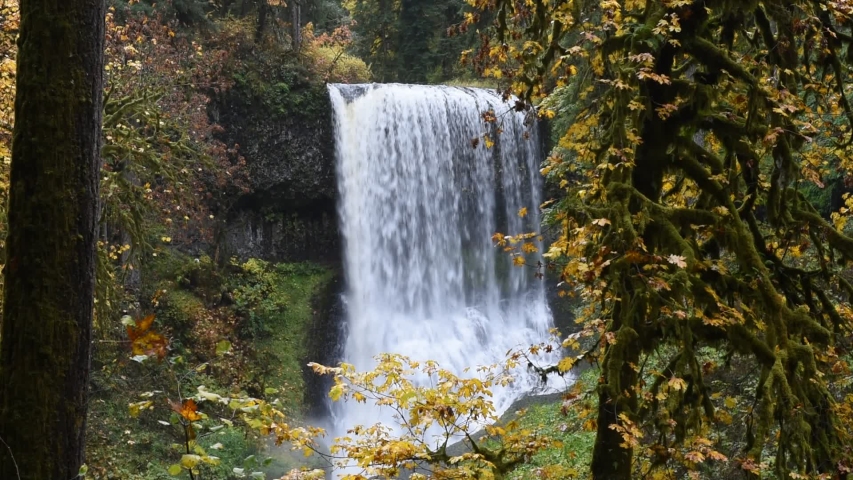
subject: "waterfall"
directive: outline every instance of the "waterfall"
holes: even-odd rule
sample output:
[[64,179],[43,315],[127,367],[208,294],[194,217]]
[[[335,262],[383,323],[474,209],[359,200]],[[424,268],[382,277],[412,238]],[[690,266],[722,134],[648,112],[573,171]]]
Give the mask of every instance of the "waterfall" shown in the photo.
[[[345,299],[347,318],[343,360],[362,370],[374,368],[373,356],[383,352],[401,353],[419,360],[432,359],[460,375],[465,368],[502,362],[508,350],[545,341],[552,321],[541,282],[530,268],[513,267],[511,257],[493,244],[492,235],[538,231],[541,182],[538,170],[541,157],[535,125],[525,125],[526,114],[516,112],[496,94],[482,89],[394,84],[390,85],[329,85],[334,117],[338,174],[340,226],[344,243]],[[382,419],[376,408],[349,403],[339,410],[337,422],[345,428],[358,424],[372,424]],[[521,392],[536,383],[519,380],[512,387],[494,390],[496,408],[503,412]],[[483,113],[490,110],[498,117],[495,124],[484,123]],[[488,132],[495,145],[486,149],[483,135]],[[528,214],[522,218],[517,212],[526,207]]]

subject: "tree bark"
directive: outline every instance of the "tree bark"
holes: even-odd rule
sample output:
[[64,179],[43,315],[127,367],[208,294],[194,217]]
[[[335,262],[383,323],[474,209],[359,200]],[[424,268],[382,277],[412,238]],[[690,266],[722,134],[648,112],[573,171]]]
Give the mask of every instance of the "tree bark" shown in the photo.
[[302,21],[301,4],[298,0],[292,0],[291,5],[291,25],[292,33],[291,31],[293,50],[298,51],[301,49],[302,39],[302,28],[301,23]]
[[90,359],[98,204],[99,157],[102,113],[105,0],[20,0],[21,25],[17,66],[17,91],[13,139],[3,319],[0,346],[0,458],[0,479],[65,480],[76,478],[84,457],[84,439]]
[[265,2],[267,1],[263,1],[258,4],[258,18],[256,28],[254,42],[258,43],[262,41],[266,28],[269,11],[271,7]]
[[[632,476],[633,449],[623,447],[624,440],[621,433],[610,427],[621,423],[620,413],[632,418],[637,408],[637,397],[634,388],[639,379],[634,367],[638,362],[639,357],[638,338],[636,332],[630,326],[623,317],[613,328],[617,333],[617,343],[611,346],[603,361],[602,370],[606,383],[598,386],[599,402],[597,420],[597,432],[593,449],[591,471],[593,480],[630,480]],[[623,323],[627,323],[630,328],[620,329]],[[621,314],[621,308],[617,308],[616,318]]]

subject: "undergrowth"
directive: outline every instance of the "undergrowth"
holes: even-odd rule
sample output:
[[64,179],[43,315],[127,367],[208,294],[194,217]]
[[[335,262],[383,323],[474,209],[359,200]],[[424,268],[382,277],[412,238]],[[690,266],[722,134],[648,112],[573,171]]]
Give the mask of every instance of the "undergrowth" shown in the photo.
[[[155,480],[173,478],[167,470],[185,454],[184,432],[173,422],[175,413],[163,400],[133,410],[148,399],[164,397],[175,401],[197,394],[200,385],[208,391],[229,395],[244,394],[279,404],[289,417],[298,421],[303,411],[304,385],[301,368],[307,354],[307,333],[314,317],[314,299],[333,275],[327,268],[311,264],[276,264],[253,259],[218,268],[209,258],[194,258],[175,252],[161,251],[142,273],[141,298],[150,298],[150,304],[140,306],[140,313],[155,313],[155,328],[169,337],[169,353],[162,361],[133,359],[125,338],[120,335],[97,341],[88,424],[88,454],[89,476],[99,479]],[[220,421],[198,426],[198,445],[221,459],[218,465],[204,465],[200,477],[220,479],[239,478],[233,468],[280,474],[305,462],[285,449],[272,449],[268,443],[238,424]]]

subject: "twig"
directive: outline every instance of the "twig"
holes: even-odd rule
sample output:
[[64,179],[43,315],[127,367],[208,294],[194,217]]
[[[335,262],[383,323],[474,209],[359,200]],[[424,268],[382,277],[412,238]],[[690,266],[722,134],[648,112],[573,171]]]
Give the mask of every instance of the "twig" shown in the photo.
[[0,440],[7,449],[14,465],[16,470],[16,473],[18,480],[21,480],[19,468],[11,448],[10,447],[3,439],[4,438],[0,437]]

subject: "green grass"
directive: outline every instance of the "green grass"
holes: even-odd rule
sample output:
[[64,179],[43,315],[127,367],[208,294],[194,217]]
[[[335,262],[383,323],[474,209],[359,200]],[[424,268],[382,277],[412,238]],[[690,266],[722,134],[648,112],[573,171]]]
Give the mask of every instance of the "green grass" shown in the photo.
[[330,270],[313,264],[285,264],[271,265],[254,259],[242,265],[243,270],[242,283],[235,290],[237,305],[249,318],[249,334],[253,336],[257,367],[262,375],[264,389],[270,388],[278,390],[278,396],[291,414],[301,412],[305,385],[302,375],[302,366],[307,355],[308,329],[313,318],[313,300],[316,293],[331,280],[333,274]]
[[[541,451],[532,457],[530,461],[523,464],[510,473],[507,478],[513,480],[537,480],[543,478],[589,478],[590,474],[589,467],[591,463],[595,432],[583,430],[584,421],[579,414],[579,408],[569,408],[566,415],[561,412],[562,401],[529,407],[518,419],[520,428],[534,430],[556,441],[555,446]],[[584,391],[589,391],[597,381],[599,373],[598,369],[591,368],[582,373],[577,381]],[[597,407],[595,399],[578,398],[581,405],[574,406],[593,410]],[[549,472],[561,472],[558,476],[548,475]]]

